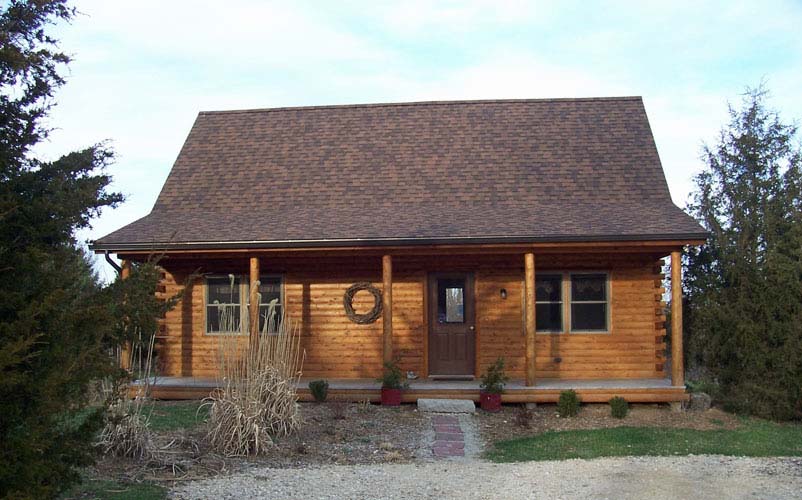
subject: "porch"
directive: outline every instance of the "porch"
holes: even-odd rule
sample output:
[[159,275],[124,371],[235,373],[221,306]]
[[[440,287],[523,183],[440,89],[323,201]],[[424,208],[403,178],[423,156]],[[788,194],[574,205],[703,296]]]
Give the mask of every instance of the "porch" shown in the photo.
[[[584,402],[593,403],[608,402],[612,397],[619,396],[630,402],[649,403],[676,402],[688,400],[684,386],[674,386],[669,378],[573,380],[565,379],[541,379],[533,386],[527,386],[524,380],[516,379],[507,383],[501,400],[506,403],[553,403],[557,401],[562,390],[574,389]],[[411,403],[421,398],[468,399],[479,401],[479,380],[441,380],[423,379],[409,381],[409,388],[403,392],[402,401]],[[190,377],[160,377],[151,379],[151,396],[157,399],[203,399],[218,387],[215,379]],[[380,384],[372,379],[329,379],[328,398],[352,401],[366,401],[378,402],[380,398]],[[297,388],[300,401],[313,401],[308,386],[310,379],[304,378],[299,381]],[[142,385],[142,381],[135,381],[130,388],[132,396]]]

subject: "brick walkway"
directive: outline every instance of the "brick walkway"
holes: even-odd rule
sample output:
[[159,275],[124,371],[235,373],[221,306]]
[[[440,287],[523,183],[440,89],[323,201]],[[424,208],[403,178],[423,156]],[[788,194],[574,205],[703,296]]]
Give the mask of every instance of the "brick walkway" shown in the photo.
[[463,457],[465,454],[465,443],[464,434],[458,417],[453,415],[435,415],[431,417],[435,435],[432,447],[433,456],[439,458],[456,457]]

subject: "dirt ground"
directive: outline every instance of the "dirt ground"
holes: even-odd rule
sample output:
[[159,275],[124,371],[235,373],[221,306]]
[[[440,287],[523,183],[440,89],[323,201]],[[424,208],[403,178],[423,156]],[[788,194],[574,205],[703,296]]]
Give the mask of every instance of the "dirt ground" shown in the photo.
[[[531,416],[528,420],[522,416],[523,405],[504,405],[499,413],[477,412],[476,423],[485,446],[498,441],[535,435],[550,430],[554,431],[618,427],[622,426],[686,428],[700,430],[733,429],[739,426],[738,417],[714,408],[704,412],[674,412],[667,405],[647,404],[631,404],[628,416],[623,419],[612,418],[609,404],[584,404],[577,416],[569,418],[559,418],[556,405],[538,405],[530,411]],[[521,421],[528,421],[528,427],[521,425]]]
[[125,459],[105,458],[86,472],[91,477],[112,478],[123,481],[182,481],[229,474],[254,466],[277,468],[295,468],[320,465],[344,465],[390,463],[403,463],[412,461],[423,437],[425,420],[414,405],[406,405],[396,408],[385,407],[364,403],[327,402],[323,403],[300,403],[301,414],[304,422],[297,434],[277,439],[275,447],[265,456],[236,458],[224,457],[209,450],[204,443],[204,425],[194,428],[153,433],[156,457],[144,464]]

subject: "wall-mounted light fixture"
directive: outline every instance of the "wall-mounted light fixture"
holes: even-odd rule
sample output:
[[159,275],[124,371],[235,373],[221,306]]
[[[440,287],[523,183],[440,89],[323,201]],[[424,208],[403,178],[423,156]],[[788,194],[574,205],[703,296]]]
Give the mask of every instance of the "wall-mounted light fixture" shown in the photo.
[[500,297],[505,300],[507,297],[507,291],[505,288],[501,288],[500,291]]

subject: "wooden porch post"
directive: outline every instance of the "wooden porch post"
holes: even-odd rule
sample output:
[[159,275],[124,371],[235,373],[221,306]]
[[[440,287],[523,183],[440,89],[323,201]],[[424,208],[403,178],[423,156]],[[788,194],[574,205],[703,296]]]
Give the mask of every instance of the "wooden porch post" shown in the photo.
[[[132,347],[130,341],[125,341],[121,349],[120,358],[120,368],[127,370],[131,370],[131,353]],[[129,278],[131,270],[131,265],[130,261],[124,260],[121,263],[121,267],[120,276],[122,280]]]
[[383,292],[382,295],[383,344],[383,362],[391,362],[393,358],[393,333],[392,314],[393,310],[392,295],[392,255],[383,255],[382,260]]
[[534,386],[536,382],[536,342],[535,289],[535,257],[533,253],[525,253],[525,328],[526,350],[526,386]]
[[671,363],[672,369],[672,386],[684,386],[683,332],[682,288],[682,284],[681,251],[673,251],[671,254],[671,292],[672,296],[671,307],[671,343],[672,359]]
[[249,343],[251,347],[255,346],[257,342],[259,333],[259,302],[260,266],[259,257],[250,257],[249,293],[249,306],[248,310],[249,326]]

